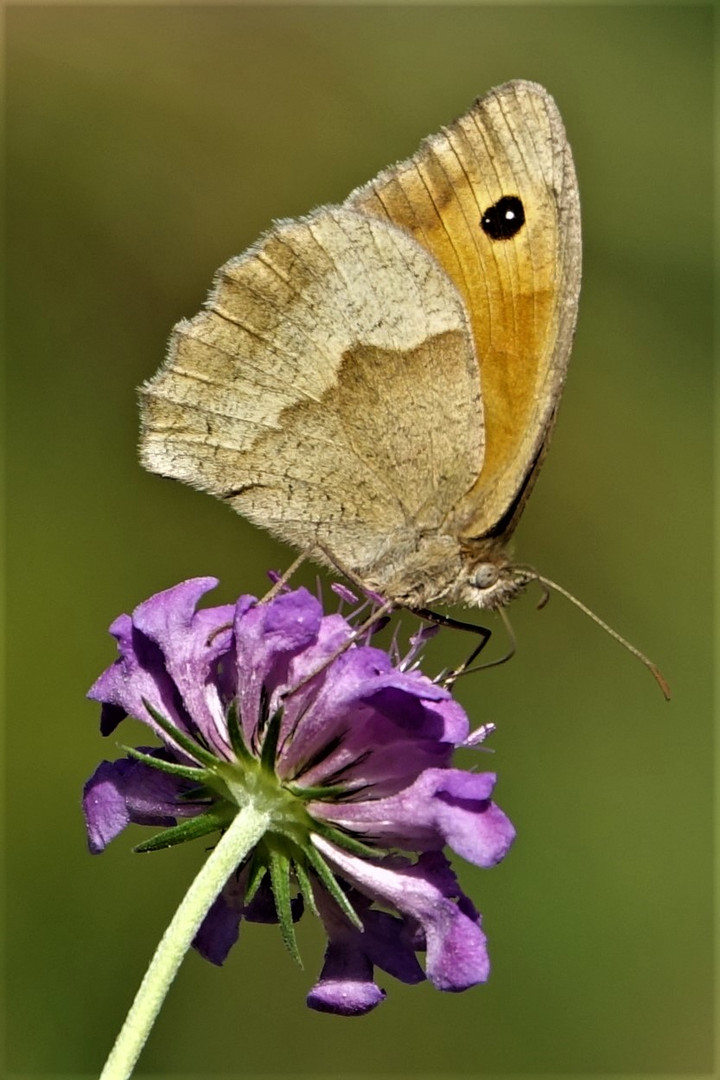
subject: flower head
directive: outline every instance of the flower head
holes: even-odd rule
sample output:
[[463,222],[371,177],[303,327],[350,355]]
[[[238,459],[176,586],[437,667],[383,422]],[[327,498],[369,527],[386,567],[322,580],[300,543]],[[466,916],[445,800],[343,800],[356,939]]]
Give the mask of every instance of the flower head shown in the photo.
[[[307,998],[312,1009],[356,1016],[374,1008],[386,996],[373,979],[377,967],[410,984],[427,978],[439,989],[458,992],[486,979],[490,967],[479,913],[460,888],[443,849],[447,846],[476,865],[492,866],[504,856],[515,834],[511,824],[491,800],[494,774],[463,771],[450,765],[455,747],[475,744],[465,713],[444,688],[375,647],[352,640],[353,626],[339,614],[324,615],[319,601],[303,589],[281,593],[265,604],[243,595],[235,605],[196,609],[201,597],[218,583],[212,577],[189,580],[154,596],[112,624],[120,655],[93,685],[88,696],[102,703],[101,731],[108,735],[127,714],[144,722],[161,741],[161,748],[132,750],[122,759],[101,764],[85,787],[84,806],[91,852],[100,852],[129,822],[158,826],[162,830],[137,848],[143,852],[223,830],[245,806],[261,807],[268,817],[266,834],[232,874],[203,921],[193,945],[208,959],[221,964],[238,936],[241,920],[279,921],[287,946],[297,956],[293,924],[307,906],[321,918],[329,939],[322,974]],[[426,952],[424,971],[416,957]]]

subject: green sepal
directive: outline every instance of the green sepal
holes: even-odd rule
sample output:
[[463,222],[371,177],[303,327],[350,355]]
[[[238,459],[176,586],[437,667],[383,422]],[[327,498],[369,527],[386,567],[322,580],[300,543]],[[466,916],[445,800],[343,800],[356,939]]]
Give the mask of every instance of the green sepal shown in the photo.
[[129,756],[151,767],[163,772],[200,783],[208,781],[212,775],[210,771],[201,767],[183,765],[178,763],[169,762],[163,759],[155,757],[128,746],[120,745],[119,747]]
[[302,969],[302,962],[298,949],[292,915],[290,899],[290,860],[284,852],[271,847],[270,852],[270,873],[272,889],[283,940],[290,954]]
[[248,881],[243,900],[245,906],[249,905],[255,896],[264,878],[268,871],[267,863],[261,858],[256,850],[253,854],[252,861],[248,876]]
[[275,761],[280,730],[283,714],[282,710],[277,710],[269,720],[263,741],[261,755],[261,766],[267,771],[274,773]]
[[162,730],[179,746],[189,755],[208,767],[212,768],[216,766],[218,762],[217,758],[193,739],[178,729],[174,724],[155,709],[147,699],[143,698],[143,703],[148,712]]
[[269,694],[266,686],[263,682],[260,689],[258,716],[257,720],[256,729],[259,736],[263,736],[269,717]]
[[229,819],[228,812],[220,813],[211,811],[204,814],[190,818],[180,824],[163,830],[148,840],[137,845],[133,850],[138,853],[143,853],[169,847],[221,830],[227,826]]
[[309,877],[305,868],[303,857],[294,856],[293,861],[293,867],[300,891],[309,910],[317,917],[319,917],[319,913]]
[[308,846],[305,853],[322,883],[352,924],[361,931],[364,929],[362,922],[345,894],[338,884],[334,875],[318,851],[313,846]]
[[329,800],[334,801],[346,794],[347,790],[347,786],[342,784],[334,785],[320,785],[313,787],[305,787],[292,783],[284,785],[290,793],[304,801],[316,801]]
[[387,850],[381,849],[364,844],[363,842],[339,829],[317,819],[313,819],[312,829],[324,838],[352,854],[365,858],[384,858],[387,854]]
[[184,792],[179,793],[177,797],[179,802],[204,803],[214,803],[217,799],[217,791],[205,785],[197,785],[197,786]]
[[231,746],[236,758],[240,761],[250,762],[255,760],[245,743],[242,730],[240,726],[237,702],[233,699],[227,711],[226,717]]

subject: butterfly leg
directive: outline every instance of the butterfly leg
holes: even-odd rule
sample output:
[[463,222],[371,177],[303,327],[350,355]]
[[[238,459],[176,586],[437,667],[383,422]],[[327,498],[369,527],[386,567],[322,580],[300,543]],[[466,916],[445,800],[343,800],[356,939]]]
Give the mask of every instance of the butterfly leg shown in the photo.
[[452,685],[458,677],[504,664],[514,656],[516,651],[516,638],[507,613],[504,608],[499,608],[498,612],[504,624],[509,640],[509,646],[506,652],[500,657],[477,665],[473,667],[470,666],[479,654],[489,638],[489,634],[459,668],[449,674],[445,681],[446,685]]
[[492,631],[486,627],[464,622],[426,609],[414,609],[415,613],[428,620],[452,628],[474,633],[481,636],[481,641],[461,665],[448,673],[442,680],[444,686],[450,689],[458,677],[503,664],[514,656],[516,649],[516,639],[507,615],[504,609],[500,607],[499,613],[504,623],[509,639],[509,647],[505,654],[498,658],[472,667],[473,662],[483,650],[492,636]]
[[369,590],[360,577],[349,568],[339,561],[333,553],[322,544],[315,544],[315,549],[320,551],[327,560],[340,574],[348,579],[367,599],[376,604],[382,605],[386,602],[384,598],[371,590]]
[[411,609],[422,618],[439,625],[469,632],[479,635],[481,639],[479,643],[466,660],[457,668],[450,671],[441,681],[444,686],[451,688],[454,682],[461,674],[465,674],[469,666],[486,646],[492,635],[492,631],[486,627],[461,621],[426,608]]
[[[263,605],[273,599],[283,588],[300,566],[309,558],[316,549],[314,544],[303,551],[293,562],[290,566],[278,579],[269,590],[258,602]],[[231,621],[215,629],[208,639],[207,644],[209,647],[217,635],[227,629],[232,629],[234,623]]]
[[272,600],[285,586],[302,564],[313,556],[318,549],[316,544],[312,544],[303,551],[297,557],[272,586],[259,602],[264,604]]

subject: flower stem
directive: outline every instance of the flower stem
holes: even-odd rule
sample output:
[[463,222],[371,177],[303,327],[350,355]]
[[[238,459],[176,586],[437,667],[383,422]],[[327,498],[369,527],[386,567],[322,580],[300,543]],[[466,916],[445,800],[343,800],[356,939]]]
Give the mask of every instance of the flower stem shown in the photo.
[[266,832],[269,821],[268,812],[249,805],[241,810],[222,836],[188,890],[159,943],[121,1030],[100,1076],[100,1080],[127,1080],[132,1072],[182,960],[206,914],[232,872]]

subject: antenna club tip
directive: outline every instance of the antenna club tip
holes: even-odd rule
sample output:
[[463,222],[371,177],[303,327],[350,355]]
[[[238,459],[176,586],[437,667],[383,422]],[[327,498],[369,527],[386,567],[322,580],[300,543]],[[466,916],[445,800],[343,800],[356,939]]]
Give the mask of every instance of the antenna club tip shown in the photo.
[[667,681],[657,667],[653,664],[650,664],[650,669],[663,694],[666,701],[671,701],[672,697],[671,689]]

